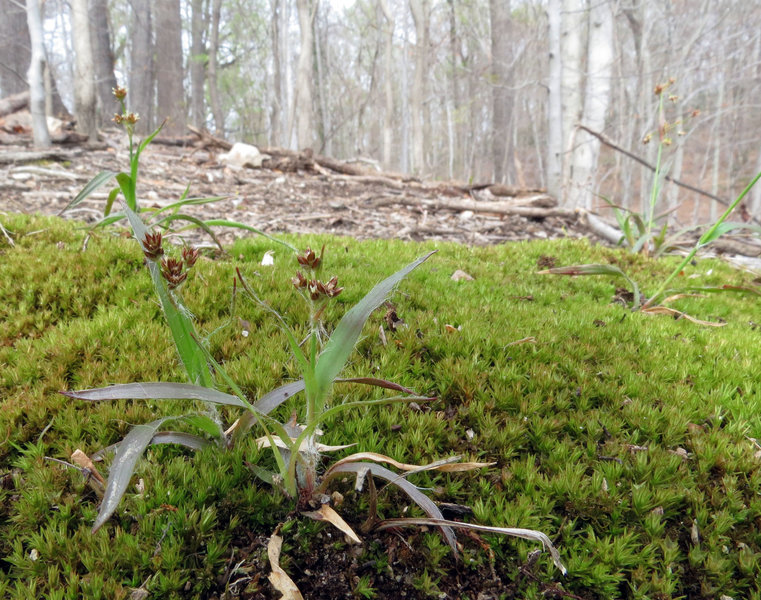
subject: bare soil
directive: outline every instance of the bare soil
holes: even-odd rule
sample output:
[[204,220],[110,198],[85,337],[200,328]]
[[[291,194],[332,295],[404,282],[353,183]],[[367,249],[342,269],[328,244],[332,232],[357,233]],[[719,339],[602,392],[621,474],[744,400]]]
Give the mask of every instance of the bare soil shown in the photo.
[[[223,165],[215,152],[206,149],[153,144],[142,155],[138,194],[143,206],[161,206],[178,201],[189,184],[189,197],[223,196],[217,203],[184,207],[183,212],[199,218],[224,218],[251,225],[269,233],[326,233],[349,236],[359,239],[446,240],[472,245],[484,245],[536,238],[583,237],[591,235],[576,216],[529,217],[450,208],[460,201],[490,203],[497,200],[509,206],[525,206],[536,193],[497,198],[486,189],[471,189],[453,182],[424,182],[363,170],[366,174],[358,176],[338,173],[315,163],[277,160],[262,168],[236,168]],[[116,135],[98,147],[59,147],[57,159],[40,161],[8,160],[31,150],[25,146],[0,146],[0,212],[59,214],[94,175],[103,170],[119,171],[127,169],[129,157],[126,148]],[[109,187],[103,187],[87,200],[62,216],[94,224],[101,217]],[[229,241],[241,231],[217,228],[223,241]]]

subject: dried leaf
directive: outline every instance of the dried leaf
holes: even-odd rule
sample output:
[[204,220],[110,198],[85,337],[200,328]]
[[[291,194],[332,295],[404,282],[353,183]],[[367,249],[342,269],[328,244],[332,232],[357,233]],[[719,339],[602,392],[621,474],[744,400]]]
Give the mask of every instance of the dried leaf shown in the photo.
[[71,458],[72,463],[84,469],[88,470],[95,480],[99,482],[103,486],[105,486],[105,480],[94,465],[91,459],[84,452],[78,449],[72,453]]
[[[355,444],[332,446],[317,443],[316,446],[320,452],[329,452],[341,450],[355,446]],[[255,439],[259,449],[267,448],[271,447],[269,439],[265,436]],[[275,444],[280,448],[287,449],[287,446],[279,437],[275,437]],[[304,440],[299,450],[301,451],[305,451],[307,442],[308,441]],[[292,443],[296,441],[296,438],[291,438]]]
[[352,541],[357,544],[361,544],[361,540],[348,524],[332,507],[327,504],[322,504],[318,511],[303,512],[302,514],[317,521],[325,521],[329,522],[346,535]]
[[487,463],[471,462],[453,462],[459,460],[460,456],[455,456],[425,465],[414,465],[399,462],[388,456],[372,452],[359,452],[346,457],[334,463],[333,467],[346,463],[364,460],[390,464],[401,470],[411,472],[417,472],[429,470],[437,470],[443,472],[460,472],[473,470],[494,465],[494,462]]
[[272,571],[269,575],[268,578],[273,587],[282,594],[281,600],[303,600],[303,596],[293,581],[279,565],[279,558],[283,539],[275,533],[270,538],[267,549],[268,557]]
[[463,270],[458,269],[452,274],[451,279],[454,281],[459,281],[463,280],[468,281],[473,281],[474,279],[473,277]]
[[651,306],[642,309],[642,312],[648,314],[665,314],[673,316],[675,318],[684,318],[696,324],[701,325],[715,327],[721,327],[727,324],[725,323],[718,323],[700,320],[690,316],[680,311],[664,306]]
[[539,531],[529,529],[486,526],[456,521],[433,518],[402,518],[398,519],[386,519],[375,528],[380,530],[402,526],[416,525],[445,526],[463,529],[467,529],[489,533],[499,533],[533,541],[539,541],[550,553],[553,561],[557,568],[565,575],[567,571],[561,560],[558,552],[547,535]]
[[533,336],[529,336],[509,343],[504,347],[506,347],[518,345],[526,343],[537,343],[537,339]]
[[261,266],[270,266],[274,265],[273,250],[269,250],[265,252],[261,261]]

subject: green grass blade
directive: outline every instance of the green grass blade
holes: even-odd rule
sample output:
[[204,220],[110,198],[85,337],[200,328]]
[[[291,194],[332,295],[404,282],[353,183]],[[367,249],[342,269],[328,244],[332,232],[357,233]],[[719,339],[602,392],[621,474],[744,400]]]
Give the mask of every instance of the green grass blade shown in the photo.
[[120,191],[120,187],[114,187],[110,192],[107,199],[106,205],[104,209],[104,217],[108,217],[111,212],[114,202]]
[[292,396],[304,390],[305,386],[304,379],[288,383],[277,388],[269,392],[260,398],[254,405],[254,409],[260,413],[267,414],[271,412]]
[[319,356],[315,370],[316,384],[321,391],[327,390],[337,376],[344,367],[360,336],[365,323],[372,312],[384,302],[397,284],[414,269],[430,257],[435,251],[423,256],[376,285],[370,292],[344,315]]
[[192,450],[198,451],[210,446],[211,442],[199,436],[183,432],[171,431],[157,432],[153,437],[150,443],[151,445],[166,444],[176,444],[181,445]]
[[102,171],[90,180],[74,199],[58,213],[59,216],[68,210],[78,205],[103,185],[116,176],[116,173],[111,171]]
[[119,384],[107,387],[73,391],[60,392],[69,397],[89,401],[105,401],[121,399],[152,400],[177,399],[199,400],[205,402],[242,408],[251,408],[235,395],[227,394],[212,388],[182,383],[148,382],[144,383],[137,383]]
[[172,222],[178,220],[186,221],[192,224],[190,227],[194,226],[203,229],[212,239],[223,253],[224,249],[220,241],[212,230],[201,220],[190,215],[180,213],[168,215],[152,223],[153,226],[168,229],[168,225]]
[[227,196],[214,196],[216,197],[194,198],[183,198],[183,199],[160,208],[156,209],[151,213],[154,217],[165,212],[173,211],[186,206],[201,205],[216,202],[225,199]]
[[92,529],[92,533],[96,532],[113,514],[126,491],[138,461],[163,423],[174,417],[165,417],[149,423],[135,426],[119,444],[116,453],[115,457],[110,469],[103,500],[97,517]]
[[203,222],[208,226],[222,226],[243,229],[255,233],[273,241],[286,247],[295,253],[299,252],[295,247],[282,240],[268,234],[261,230],[249,225],[234,221],[223,219],[210,219]]
[[[154,261],[146,259],[147,264],[176,348],[191,383],[198,384],[207,387],[213,387],[214,383],[212,375],[203,352],[195,340],[198,336],[187,311],[178,305],[180,297],[171,295],[167,285],[161,274],[159,265]],[[123,203],[123,209],[143,250],[143,242],[148,231],[140,216]]]

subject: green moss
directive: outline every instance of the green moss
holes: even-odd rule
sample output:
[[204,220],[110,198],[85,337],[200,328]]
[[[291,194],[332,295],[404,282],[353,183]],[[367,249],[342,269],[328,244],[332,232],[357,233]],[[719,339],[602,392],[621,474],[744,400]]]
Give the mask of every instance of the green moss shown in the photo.
[[[437,500],[471,505],[479,523],[541,529],[556,541],[569,571],[563,588],[586,598],[760,597],[757,575],[761,557],[761,465],[751,438],[760,438],[761,341],[755,299],[730,294],[685,299],[674,305],[699,319],[726,320],[725,328],[703,328],[684,320],[633,313],[611,301],[616,283],[602,277],[566,278],[536,275],[538,258],[553,255],[560,264],[614,262],[649,290],[674,264],[569,240],[510,244],[488,248],[305,236],[288,238],[299,246],[327,244],[327,271],[347,287],[327,316],[332,324],[377,281],[433,247],[440,252],[402,284],[393,301],[406,326],[391,332],[380,311],[372,317],[347,372],[389,378],[438,398],[417,411],[401,404],[358,411],[325,426],[325,443],[358,443],[356,450],[382,452],[406,462],[427,462],[454,454],[498,464],[477,474],[414,474],[414,484],[434,489]],[[132,381],[182,381],[182,373],[134,241],[103,232],[82,250],[85,234],[62,220],[6,215],[2,224],[14,233],[15,248],[0,237],[0,555],[0,597],[124,598],[143,584],[157,598],[204,598],[215,591],[243,531],[266,537],[293,505],[258,482],[244,463],[273,460],[249,442],[227,452],[208,450],[195,455],[173,447],[154,447],[135,475],[146,483],[142,496],[131,488],[113,519],[95,535],[89,533],[98,501],[81,474],[44,458],[67,460],[76,447],[90,454],[124,436],[132,425],[183,409],[179,403],[83,403],[64,398],[58,391]],[[229,314],[234,267],[240,267],[260,294],[295,327],[307,316],[289,281],[294,268],[285,252],[277,249],[273,268],[259,265],[269,242],[255,238],[236,242],[227,259],[200,261],[183,295],[209,338],[212,353],[252,398],[297,375],[276,324],[258,308],[241,302]],[[525,597],[539,597],[541,590],[519,573],[535,543],[487,536],[499,575]],[[448,565],[442,541],[432,533],[416,537],[427,564],[420,564],[413,582],[421,594],[436,594]],[[691,283],[749,285],[750,276],[715,261],[701,260],[684,275]],[[308,550],[315,530],[305,521],[289,544]],[[403,500],[393,495],[382,500],[385,515],[396,515]],[[368,399],[375,390],[337,387],[337,393]],[[543,581],[557,576],[545,555],[538,561]],[[354,583],[358,595],[373,597],[369,578]],[[467,270],[476,280],[455,282],[449,278],[455,269]],[[300,400],[294,397],[277,412],[285,420]],[[388,344],[381,345],[377,331],[383,323]],[[249,321],[249,335],[244,337],[238,317]],[[227,423],[237,416],[233,411],[222,411]]]

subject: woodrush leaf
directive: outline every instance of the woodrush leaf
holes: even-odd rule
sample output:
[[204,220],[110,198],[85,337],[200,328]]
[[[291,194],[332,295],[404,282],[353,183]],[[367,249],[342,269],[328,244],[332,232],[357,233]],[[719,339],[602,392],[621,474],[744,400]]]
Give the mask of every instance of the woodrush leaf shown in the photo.
[[65,391],[60,393],[67,396],[88,401],[99,401],[123,399],[155,400],[172,399],[189,399],[243,408],[247,408],[246,404],[236,396],[222,392],[212,388],[182,383],[146,382],[140,383],[119,384],[107,387],[73,391]]
[[58,214],[59,216],[68,210],[78,205],[98,189],[110,180],[115,177],[116,173],[111,171],[102,171],[90,180],[74,199],[61,210]]
[[396,285],[414,269],[436,252],[433,251],[418,259],[379,283],[353,307],[344,315],[319,356],[315,370],[315,376],[318,387],[322,390],[326,390],[344,367],[360,336],[364,325],[371,313],[385,301]]
[[[403,491],[430,517],[444,521],[442,513],[431,499],[405,479],[398,479],[398,475],[392,471],[378,464],[362,462],[351,462],[334,465],[328,469],[323,479],[323,483],[329,479],[341,473],[354,473],[358,475],[367,471],[374,475],[391,482]],[[450,526],[441,524],[440,528],[445,539],[452,549],[456,558],[458,555],[455,536]]]
[[183,432],[171,431],[157,432],[151,440],[150,445],[165,444],[176,444],[184,446],[192,450],[200,450],[211,445],[211,442],[199,436]]
[[273,587],[282,594],[281,600],[304,600],[302,595],[293,581],[279,565],[279,559],[283,538],[274,533],[270,539],[268,544],[267,551],[270,564],[272,571],[268,578]]
[[[203,351],[196,342],[197,334],[187,311],[179,305],[179,298],[170,294],[168,287],[162,276],[158,263],[150,259],[146,259],[147,264],[168,325],[172,334],[175,346],[191,383],[211,388],[215,384]],[[133,211],[126,203],[122,201],[123,208],[141,248],[145,250],[144,241],[149,231],[138,214]]]
[[98,515],[92,529],[94,534],[110,517],[116,509],[128,486],[138,461],[162,424],[173,417],[165,417],[149,423],[134,426],[117,447],[116,454],[110,469],[103,500]]
[[547,535],[539,531],[529,529],[486,526],[442,519],[409,518],[385,519],[375,528],[379,530],[402,526],[447,526],[455,528],[467,529],[490,533],[497,533],[534,541],[539,541],[550,552],[553,562],[563,575],[567,575],[567,570],[561,561],[559,553]]

